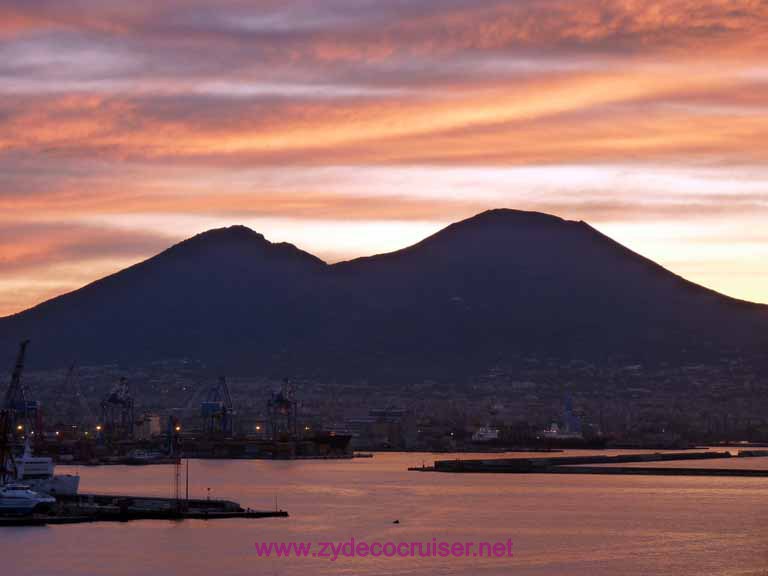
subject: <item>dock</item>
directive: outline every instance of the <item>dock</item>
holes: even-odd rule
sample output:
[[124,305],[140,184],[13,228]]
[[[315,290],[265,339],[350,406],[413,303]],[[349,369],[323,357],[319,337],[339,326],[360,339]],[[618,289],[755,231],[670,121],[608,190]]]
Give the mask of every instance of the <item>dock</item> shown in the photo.
[[[674,467],[608,466],[612,464],[647,463],[725,459],[734,458],[730,452],[708,451],[701,452],[635,454],[616,455],[570,456],[547,458],[522,458],[467,460],[437,460],[431,468],[427,466],[408,468],[412,471],[456,473],[576,474],[633,475],[697,476],[768,477],[768,469],[734,469],[716,468]],[[748,450],[739,452],[737,458],[768,457],[768,450]]]
[[288,518],[288,512],[283,510],[256,510],[241,507],[238,503],[225,500],[182,499],[136,496],[79,494],[75,496],[60,496],[50,513],[25,516],[10,516],[0,517],[0,526],[36,526],[85,523],[94,522],[126,522],[136,520],[171,520],[180,521],[190,519],[208,520],[242,518]]

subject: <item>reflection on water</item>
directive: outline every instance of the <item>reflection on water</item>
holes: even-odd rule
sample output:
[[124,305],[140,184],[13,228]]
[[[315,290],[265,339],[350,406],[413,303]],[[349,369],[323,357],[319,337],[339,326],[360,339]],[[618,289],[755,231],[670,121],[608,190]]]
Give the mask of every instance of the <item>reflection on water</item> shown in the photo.
[[[230,498],[252,508],[285,508],[292,516],[286,519],[111,523],[32,528],[0,528],[0,546],[4,576],[182,574],[189,576],[217,574],[387,574],[644,575],[648,574],[762,576],[768,573],[768,478],[733,478],[536,475],[462,475],[407,472],[405,468],[431,462],[434,455],[389,453],[366,459],[331,461],[190,461],[190,489],[192,497],[205,497],[209,487],[213,498]],[[346,541],[352,538],[371,541],[491,541],[513,539],[514,558],[410,558],[268,559],[256,557],[254,541]],[[82,492],[172,496],[174,488],[173,466],[79,468]],[[734,460],[696,463],[705,466],[766,467],[768,459]],[[465,455],[440,455],[436,458],[472,457]]]

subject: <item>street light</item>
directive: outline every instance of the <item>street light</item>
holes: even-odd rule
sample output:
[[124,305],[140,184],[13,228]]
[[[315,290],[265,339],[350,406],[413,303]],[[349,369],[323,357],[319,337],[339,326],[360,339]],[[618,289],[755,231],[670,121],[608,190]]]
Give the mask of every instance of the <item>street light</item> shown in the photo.
[[95,429],[97,430],[95,431],[100,431],[102,430],[102,426],[101,425],[97,425]]

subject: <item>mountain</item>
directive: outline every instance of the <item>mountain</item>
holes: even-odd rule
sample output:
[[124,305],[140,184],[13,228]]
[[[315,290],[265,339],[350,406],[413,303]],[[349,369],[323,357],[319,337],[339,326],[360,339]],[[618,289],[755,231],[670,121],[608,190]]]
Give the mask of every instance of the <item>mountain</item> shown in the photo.
[[229,374],[244,373],[273,377],[294,376],[401,383],[427,378],[460,380],[523,356],[602,361],[621,359],[654,363],[683,363],[725,357],[763,357],[768,343],[768,307],[732,299],[682,279],[598,232],[587,224],[538,213],[494,209],[452,225],[417,244],[401,251],[329,265],[292,245],[270,243],[262,235],[242,226],[211,230],[180,243],[146,261],[16,315],[0,319],[0,351],[9,366],[20,338],[31,338],[30,367],[62,367],[75,360],[81,364],[138,364],[166,358],[195,358]]

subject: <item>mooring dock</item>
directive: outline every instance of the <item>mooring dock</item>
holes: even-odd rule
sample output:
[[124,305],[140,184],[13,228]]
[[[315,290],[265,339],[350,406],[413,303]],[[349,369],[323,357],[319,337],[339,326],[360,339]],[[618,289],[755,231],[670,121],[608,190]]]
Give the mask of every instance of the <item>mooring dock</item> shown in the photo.
[[[433,467],[415,467],[408,470],[459,473],[507,473],[530,474],[595,474],[618,475],[717,476],[768,477],[768,469],[703,468],[689,467],[663,467],[609,466],[605,465],[620,464],[707,460],[734,458],[730,452],[709,451],[701,452],[635,454],[616,455],[570,456],[547,458],[526,458],[463,460],[436,460]],[[740,452],[736,458],[768,457],[768,450],[749,450]]]
[[125,522],[135,520],[174,520],[197,519],[212,520],[216,519],[288,517],[288,512],[283,510],[256,510],[241,507],[238,503],[226,500],[183,499],[137,496],[80,494],[75,496],[62,496],[58,498],[55,507],[49,513],[15,517],[0,517],[0,526],[33,526],[111,521]]

